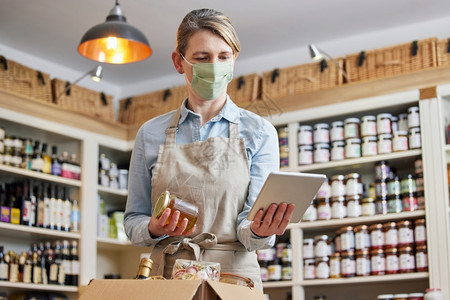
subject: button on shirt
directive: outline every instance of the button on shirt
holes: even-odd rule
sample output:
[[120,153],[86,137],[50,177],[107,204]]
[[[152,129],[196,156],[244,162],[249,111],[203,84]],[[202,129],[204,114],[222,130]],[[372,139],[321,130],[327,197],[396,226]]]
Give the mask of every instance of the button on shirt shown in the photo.
[[[240,138],[244,138],[250,169],[250,179],[249,192],[242,212],[238,215],[236,227],[238,240],[250,251],[272,247],[275,242],[275,235],[265,238],[257,237],[250,229],[250,223],[246,218],[269,173],[279,169],[279,155],[278,136],[274,127],[271,123],[259,116],[236,106],[227,96],[226,102],[220,113],[201,127],[201,116],[186,108],[186,99],[181,107],[181,112],[176,139],[176,144],[187,144],[198,141],[204,141],[210,137],[229,137],[229,122],[237,123],[239,127]],[[149,234],[148,225],[152,210],[152,206],[150,198],[151,192],[151,175],[156,162],[159,146],[165,144],[166,136],[165,132],[175,111],[173,111],[147,121],[138,131],[130,163],[128,197],[124,218],[125,230],[132,243],[141,246],[152,246],[165,237],[153,238]]]

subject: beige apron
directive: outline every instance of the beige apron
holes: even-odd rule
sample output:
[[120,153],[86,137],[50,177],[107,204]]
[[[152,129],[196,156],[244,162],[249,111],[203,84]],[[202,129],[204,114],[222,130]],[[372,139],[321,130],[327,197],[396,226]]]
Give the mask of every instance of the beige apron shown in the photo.
[[167,278],[171,278],[172,268],[175,260],[179,258],[212,262],[220,262],[222,271],[235,273],[252,279],[257,287],[262,288],[260,275],[260,271],[255,252],[248,252],[242,244],[237,241],[236,227],[238,214],[242,211],[248,192],[248,188],[250,180],[249,169],[244,140],[239,138],[239,129],[237,124],[229,122],[229,138],[214,137],[203,141],[182,145],[176,145],[176,135],[180,114],[179,108],[173,117],[169,126],[166,131],[166,144],[160,146],[157,160],[152,177],[152,203],[154,207],[159,195],[166,190],[176,195],[181,199],[195,203],[199,208],[199,213],[196,232],[191,237],[170,237],[159,242],[152,251],[151,257],[154,262],[152,275],[162,275]]

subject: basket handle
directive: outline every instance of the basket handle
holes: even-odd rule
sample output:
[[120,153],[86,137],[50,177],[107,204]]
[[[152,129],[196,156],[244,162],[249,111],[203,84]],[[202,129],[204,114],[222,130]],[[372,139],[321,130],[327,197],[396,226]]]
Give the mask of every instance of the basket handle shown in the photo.
[[412,42],[411,53],[412,56],[417,56],[419,47],[418,45],[418,41],[416,40]]
[[361,67],[363,64],[366,58],[366,53],[365,51],[361,51],[358,57],[358,67]]
[[130,97],[125,100],[124,110],[128,110],[129,107],[132,103],[132,97]]
[[163,99],[164,103],[172,94],[170,89],[166,89],[164,92],[162,101]]
[[450,37],[448,40],[447,49],[447,53],[450,53]]
[[275,83],[276,79],[280,76],[279,69],[277,68],[273,70],[271,78],[271,82],[274,83]]
[[0,63],[4,71],[5,69],[5,71],[8,70],[8,66],[6,58],[4,56],[0,56]]
[[238,79],[238,90],[239,90],[241,89],[244,84],[245,86],[245,80],[243,76],[240,76]]
[[320,72],[323,73],[328,66],[325,59],[322,59],[320,62]]
[[104,106],[108,106],[108,102],[106,96],[102,91],[100,94],[100,98],[103,105]]
[[38,82],[40,82],[42,86],[43,84],[45,87],[46,83],[43,75],[40,71],[37,71],[37,74]]

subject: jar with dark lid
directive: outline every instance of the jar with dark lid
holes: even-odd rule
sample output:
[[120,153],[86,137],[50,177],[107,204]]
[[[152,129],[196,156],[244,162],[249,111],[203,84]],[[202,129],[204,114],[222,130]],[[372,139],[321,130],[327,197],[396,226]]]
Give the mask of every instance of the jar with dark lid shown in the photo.
[[152,269],[153,263],[152,259],[151,259],[147,257],[143,257],[140,262],[138,271],[136,277],[136,279],[146,279],[150,277],[150,274]]
[[407,273],[414,272],[415,270],[415,258],[413,250],[413,247],[407,246],[403,246],[399,248],[399,269],[400,273]]
[[361,139],[359,138],[350,138],[345,140],[345,158],[357,158],[361,157]]
[[331,253],[331,242],[328,236],[329,235],[316,235],[314,239],[314,249],[315,257],[326,257],[330,255]]
[[314,144],[314,162],[317,163],[329,162],[330,160],[330,145],[327,143],[317,143],[319,144]]
[[364,157],[377,155],[378,153],[378,138],[375,136],[366,136],[362,138],[362,147],[361,145],[362,152],[362,156]]
[[360,217],[362,212],[361,201],[361,196],[359,195],[351,195],[346,197],[347,205],[347,217],[351,218],[354,217]]
[[399,213],[403,211],[403,202],[401,195],[391,195],[390,197],[389,195],[388,206],[388,213]]
[[300,145],[298,148],[298,161],[299,165],[308,165],[313,163],[314,162],[313,157],[313,146],[311,145]]
[[344,120],[344,135],[345,139],[354,138],[360,138],[360,120],[357,118],[348,118]]
[[341,269],[342,277],[347,278],[356,276],[356,263],[355,258],[354,251],[350,250],[351,251],[343,251],[341,254]]
[[399,124],[398,120],[399,120],[397,116],[392,116],[391,119],[391,128],[393,133],[397,132],[399,129]]
[[334,219],[342,219],[346,217],[347,216],[347,212],[346,207],[345,197],[341,196],[342,197],[332,197],[331,200],[331,218]]
[[303,276],[305,280],[310,279],[314,279],[316,278],[316,274],[315,259],[305,259],[304,261],[304,265]]
[[369,276],[371,273],[371,262],[368,248],[363,250],[357,250],[356,253],[356,276]]
[[338,252],[334,252],[336,253],[331,254],[329,263],[330,267],[330,278],[340,278],[341,276],[341,260],[340,253]]
[[317,205],[317,201],[318,200],[314,199],[306,211],[302,218],[302,221],[310,221],[308,222],[316,221],[318,218]]
[[330,202],[328,198],[319,198],[321,199],[317,199],[318,205],[317,209],[318,215],[318,220],[330,220],[331,218],[331,207]]
[[309,125],[301,125],[300,127],[299,125],[298,138],[298,145],[313,145],[313,127]]
[[340,228],[341,246],[341,250],[343,251],[347,251],[354,250],[355,248],[355,235],[352,226],[345,226],[341,228]]
[[313,126],[313,140],[314,144],[321,143],[328,143],[330,142],[329,125],[326,123],[318,123]]
[[372,216],[376,214],[376,207],[374,198],[368,197],[367,198],[363,198],[362,203],[362,216]]
[[316,277],[316,278],[321,279],[326,279],[330,277],[329,257],[327,256],[323,257],[318,257],[315,259]]
[[380,214],[384,215],[388,213],[388,200],[387,196],[380,196],[382,197],[377,197],[375,204],[376,206],[376,214]]
[[337,141],[342,141],[345,139],[344,128],[344,122],[342,121],[335,121],[331,123],[330,135],[330,139],[332,142]]
[[416,192],[416,185],[415,176],[412,174],[408,174],[406,177],[401,180],[401,193],[404,194],[410,194]]
[[334,141],[332,142],[331,155],[331,160],[334,161],[339,161],[345,159],[345,142],[343,141]]
[[331,197],[336,197],[345,196],[346,190],[345,180],[345,176],[343,175],[335,175],[331,177]]
[[385,161],[379,161],[375,163],[375,175],[376,179],[382,180],[386,180],[388,179],[391,172],[390,168],[387,162]]
[[394,300],[408,300],[408,294],[400,293],[402,294],[394,294]]
[[418,219],[414,221],[414,238],[416,246],[421,244],[425,244],[427,240],[426,233],[426,226],[425,219]]
[[403,220],[405,221],[400,221],[397,223],[398,233],[398,240],[399,246],[413,246],[414,242],[414,233],[413,226],[412,222],[408,220]]
[[361,118],[361,125],[360,127],[361,131],[361,135],[362,137],[371,136],[375,136],[377,133],[377,125],[376,116],[372,115],[366,115]]
[[198,214],[198,207],[190,202],[179,199],[168,191],[164,191],[166,192],[161,193],[156,202],[153,214],[155,218],[159,218],[166,208],[170,208],[171,212],[167,220],[166,224],[169,224],[171,218],[173,214],[176,210],[180,211],[179,219],[177,225],[178,228],[185,217],[188,221],[186,231],[192,229],[195,224],[197,220]]
[[402,192],[401,185],[401,181],[399,177],[398,176],[394,176],[394,177],[388,180],[387,181],[387,187],[388,195],[391,196],[397,195],[400,196]]
[[417,106],[411,106],[413,107],[409,107],[407,111],[408,115],[408,127],[410,128],[415,127],[419,127],[420,125],[419,107]]
[[282,278],[282,266],[281,262],[279,258],[275,258],[275,259],[269,262],[268,265],[267,270],[268,268],[268,277],[269,281],[280,281]]
[[399,273],[399,264],[398,249],[394,247],[393,248],[389,248],[385,249],[386,263],[386,274],[395,274]]
[[392,132],[391,121],[392,114],[388,113],[382,113],[377,115],[377,133],[380,134],[389,134]]
[[382,248],[375,248],[370,251],[371,257],[371,275],[383,275],[385,274],[386,266],[384,251]]
[[388,191],[387,180],[385,179],[377,179],[375,183],[375,187],[376,197],[384,197],[388,196]]
[[303,258],[306,259],[314,258],[314,239],[310,238],[305,238],[307,239],[303,239]]
[[390,134],[384,133],[386,134],[379,134],[378,137],[378,146],[377,151],[378,149],[378,154],[385,154],[392,153],[393,148],[392,145],[392,135]]
[[417,149],[421,148],[422,145],[421,140],[421,132],[420,127],[412,127],[414,128],[410,128],[408,132],[408,137],[409,149]]
[[355,239],[355,249],[359,250],[368,249],[371,247],[371,241],[370,237],[369,228],[367,225],[359,225],[354,227]]
[[383,248],[385,244],[384,238],[383,225],[384,224],[373,224],[369,226],[370,237],[371,245],[372,248]]
[[383,224],[383,229],[385,237],[385,246],[388,247],[397,247],[398,245],[398,231],[396,222],[390,222]]
[[346,189],[346,194],[347,196],[358,195],[362,195],[363,193],[363,187],[361,177],[359,173],[349,173],[346,177],[345,181]]
[[405,151],[409,149],[408,144],[408,132],[406,131],[398,131],[394,133],[393,142],[392,146],[393,152],[396,152]]
[[416,251],[415,256],[416,268],[418,272],[427,272],[428,270],[428,261],[427,250],[427,246],[426,244],[422,244],[420,245],[416,245]]

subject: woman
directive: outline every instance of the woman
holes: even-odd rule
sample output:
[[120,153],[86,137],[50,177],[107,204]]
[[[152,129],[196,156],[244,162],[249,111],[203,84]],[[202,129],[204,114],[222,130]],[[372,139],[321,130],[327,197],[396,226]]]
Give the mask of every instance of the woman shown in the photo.
[[[295,206],[285,204],[273,205],[265,211],[259,211],[252,222],[246,218],[269,172],[279,169],[279,150],[276,130],[269,122],[252,113],[237,107],[226,94],[227,83],[231,81],[234,64],[240,50],[240,43],[229,19],[221,13],[211,9],[200,9],[191,12],[185,16],[178,29],[176,50],[171,55],[176,70],[186,78],[188,96],[179,109],[155,118],[145,123],[138,132],[130,164],[129,193],[125,214],[125,229],[132,243],[137,245],[153,247],[151,257],[154,262],[152,274],[170,278],[173,264],[179,258],[221,263],[221,271],[235,273],[252,279],[257,287],[262,288],[260,270],[254,250],[273,247],[276,234],[283,235]],[[169,223],[170,208],[166,208],[158,218],[151,216],[158,196],[166,190],[176,194],[178,198],[195,203],[200,208],[196,225],[191,230],[186,230],[188,219],[183,219],[178,227],[179,211],[175,211]]]

